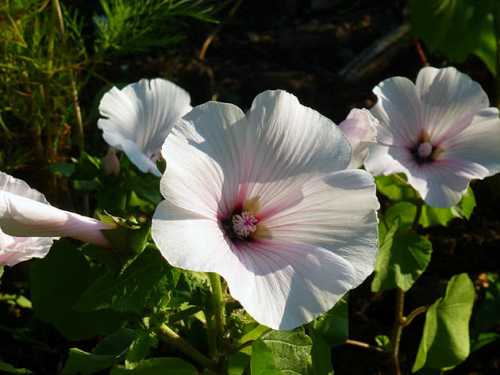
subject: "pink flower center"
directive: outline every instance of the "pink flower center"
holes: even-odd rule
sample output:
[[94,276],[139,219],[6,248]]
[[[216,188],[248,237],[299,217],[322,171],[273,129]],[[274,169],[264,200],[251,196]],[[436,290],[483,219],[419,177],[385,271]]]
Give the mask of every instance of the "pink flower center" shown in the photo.
[[418,157],[422,159],[426,159],[430,157],[433,151],[433,146],[431,143],[427,142],[423,142],[418,145],[417,151]]
[[234,214],[231,219],[232,225],[232,229],[235,235],[242,239],[246,239],[253,233],[257,230],[258,219],[255,216],[255,215],[248,211],[243,211],[239,214]]

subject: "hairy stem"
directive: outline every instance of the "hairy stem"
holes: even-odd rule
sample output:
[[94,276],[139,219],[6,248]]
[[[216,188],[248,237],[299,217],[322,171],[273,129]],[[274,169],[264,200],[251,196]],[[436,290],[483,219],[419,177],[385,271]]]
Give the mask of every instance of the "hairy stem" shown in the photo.
[[178,334],[165,324],[162,324],[158,330],[159,338],[166,343],[173,346],[188,356],[200,365],[204,367],[212,370],[216,369],[215,363],[195,348],[188,342],[178,335]]

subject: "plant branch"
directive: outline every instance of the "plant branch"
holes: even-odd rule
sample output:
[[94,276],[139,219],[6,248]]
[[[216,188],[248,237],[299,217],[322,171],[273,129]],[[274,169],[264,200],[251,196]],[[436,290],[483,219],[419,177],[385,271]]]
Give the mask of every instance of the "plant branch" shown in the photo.
[[178,334],[165,324],[163,324],[158,328],[158,332],[160,339],[166,343],[175,347],[182,352],[187,355],[195,361],[200,365],[213,370],[217,369],[215,363],[195,348],[189,343],[181,337]]
[[417,316],[422,314],[426,312],[428,308],[428,306],[421,306],[412,311],[404,320],[403,327],[405,327],[411,324],[411,323]]
[[374,351],[381,352],[385,352],[382,348],[375,346],[369,344],[361,341],[349,339],[347,339],[344,343],[344,344],[358,347]]
[[395,317],[395,321],[393,327],[391,338],[392,351],[391,356],[391,362],[394,375],[401,375],[400,361],[399,358],[400,343],[405,320],[404,315],[404,291],[398,287],[396,290]]
[[220,23],[217,27],[205,40],[201,48],[198,56],[201,61],[205,61],[207,51],[213,41],[222,29],[223,25],[235,15],[243,0],[237,0],[232,7],[224,21]]

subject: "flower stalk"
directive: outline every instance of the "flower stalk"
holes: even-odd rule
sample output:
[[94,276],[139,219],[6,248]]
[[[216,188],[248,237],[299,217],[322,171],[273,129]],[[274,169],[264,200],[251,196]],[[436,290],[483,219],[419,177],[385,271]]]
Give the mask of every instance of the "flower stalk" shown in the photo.
[[221,279],[219,275],[215,273],[208,273],[209,278],[212,290],[212,308],[214,315],[215,330],[216,340],[217,344],[220,345],[224,334],[225,320],[225,308],[224,295],[223,295]]
[[206,368],[214,370],[215,366],[214,362],[207,357],[195,348],[180,336],[168,326],[166,324],[162,324],[158,329],[158,333],[161,340],[168,344],[173,346],[188,356],[195,361],[200,365]]
[[[392,371],[394,375],[401,375],[400,358],[399,360],[400,345],[403,329],[404,327],[408,326],[415,317],[426,311],[427,307],[420,307],[413,311],[406,317],[404,314],[404,306],[405,292],[401,288],[397,288],[396,291],[395,314],[395,320],[392,331],[391,338],[391,348],[392,346],[391,359]],[[412,228],[415,232],[417,230],[422,212],[423,202],[419,200],[416,204],[417,208],[414,220],[412,224]]]

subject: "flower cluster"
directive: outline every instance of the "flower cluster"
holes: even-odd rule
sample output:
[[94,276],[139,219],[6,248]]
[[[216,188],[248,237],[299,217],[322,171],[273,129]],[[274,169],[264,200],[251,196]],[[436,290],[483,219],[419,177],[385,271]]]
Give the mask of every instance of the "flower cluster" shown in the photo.
[[[104,162],[109,174],[119,174],[116,150],[124,152],[139,170],[161,176],[160,188],[164,199],[156,208],[152,222],[152,237],[164,258],[174,266],[189,270],[218,273],[225,279],[231,294],[256,321],[276,329],[291,329],[310,321],[333,306],[346,292],[362,283],[373,271],[378,246],[377,217],[378,203],[373,176],[403,173],[426,203],[436,207],[449,207],[458,203],[472,179],[482,179],[500,171],[500,123],[497,110],[490,107],[487,96],[478,84],[453,68],[439,69],[428,67],[420,71],[415,84],[403,77],[393,77],[382,82],[373,89],[378,101],[372,109],[353,109],[339,126],[312,109],[302,105],[294,95],[280,90],[263,92],[256,97],[247,113],[232,104],[213,101],[191,108],[189,94],[171,82],[161,79],[143,80],[120,89],[113,88],[104,95],[99,106],[101,117],[98,124],[110,149]],[[5,173],[0,173],[0,264],[10,265],[47,254],[54,239],[67,236],[102,246],[110,246],[102,232],[113,228],[99,221],[50,206],[41,193]],[[166,171],[160,172],[156,162],[160,156],[166,161]],[[356,169],[364,164],[367,170]]]

